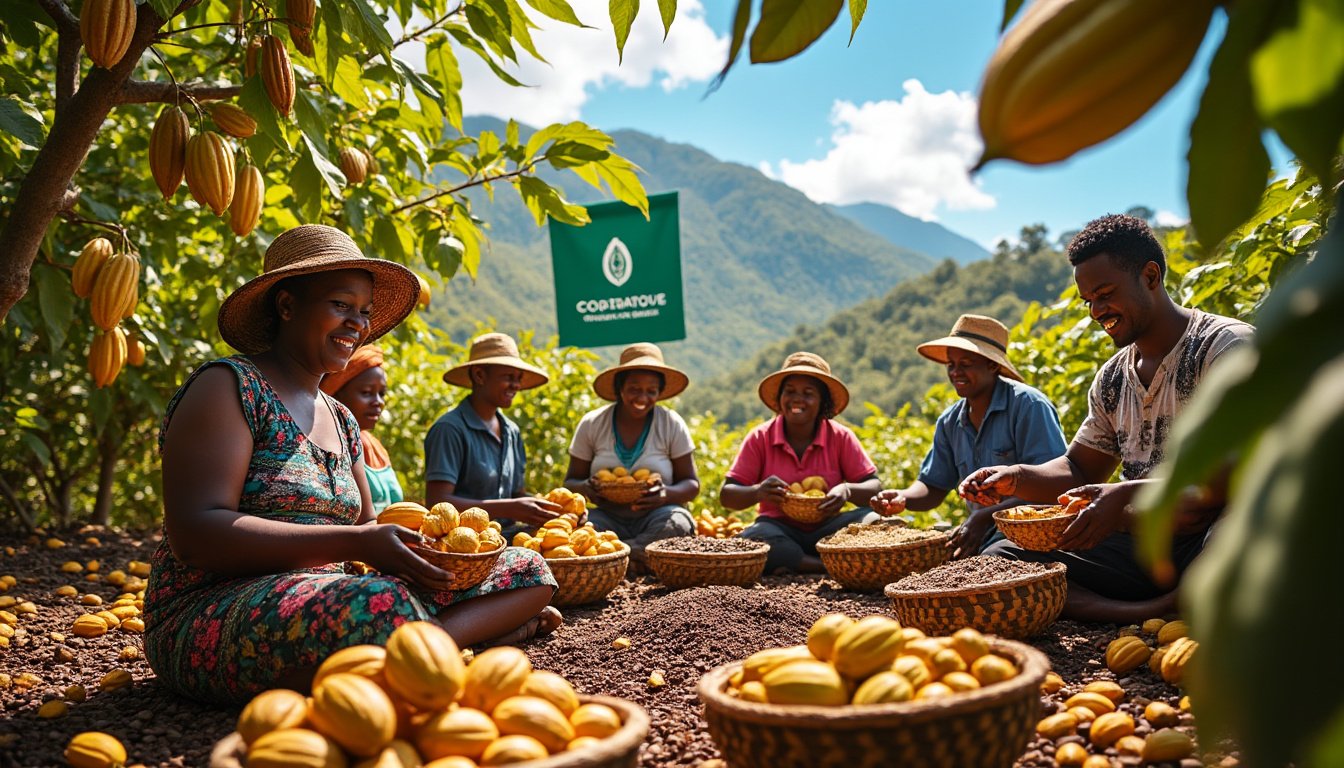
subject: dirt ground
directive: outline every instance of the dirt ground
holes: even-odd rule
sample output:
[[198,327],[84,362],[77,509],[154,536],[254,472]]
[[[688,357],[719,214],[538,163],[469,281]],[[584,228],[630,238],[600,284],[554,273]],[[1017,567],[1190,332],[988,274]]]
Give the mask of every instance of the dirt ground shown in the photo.
[[[115,630],[92,640],[74,636],[70,628],[76,617],[91,610],[74,597],[57,597],[57,587],[71,584],[110,603],[120,591],[117,587],[60,570],[63,562],[100,560],[100,574],[127,567],[130,560],[148,561],[157,537],[99,530],[58,535],[68,546],[49,550],[40,539],[9,535],[0,538],[14,553],[0,555],[0,575],[13,575],[18,582],[1,594],[32,602],[37,613],[19,613],[17,630],[0,655],[0,766],[64,766],[61,753],[71,736],[85,730],[101,730],[118,737],[127,746],[132,766],[206,766],[212,745],[232,730],[239,709],[205,706],[176,697],[160,686],[143,658],[141,636]],[[556,634],[525,646],[535,666],[565,674],[581,692],[614,695],[633,700],[649,710],[653,726],[641,752],[641,766],[693,766],[719,757],[706,729],[695,690],[700,675],[717,665],[742,658],[759,649],[801,643],[811,622],[825,613],[840,611],[855,616],[888,611],[882,595],[847,592],[828,579],[815,577],[771,577],[752,589],[713,587],[671,591],[646,578],[623,584],[605,603],[565,610],[566,623]],[[1062,709],[1062,701],[1090,681],[1115,678],[1103,665],[1104,650],[1118,628],[1062,621],[1030,642],[1045,653],[1067,684],[1061,692],[1042,697],[1042,715]],[[1157,698],[1176,706],[1181,694],[1144,668],[1118,681],[1129,695],[1121,709],[1134,714],[1140,736],[1150,728],[1140,715],[1146,703]],[[1053,766],[1056,743],[1037,737],[1015,764],[1024,768]],[[68,713],[48,720],[37,717],[42,703],[64,697],[67,686],[85,685],[88,699],[70,703]],[[1224,751],[1185,761],[1178,768],[1239,765],[1234,753]],[[130,672],[135,682],[117,690],[100,692],[98,682],[115,668]],[[667,684],[653,689],[646,684],[652,671],[661,670]],[[1112,754],[1114,765],[1138,765],[1138,759]],[[611,647],[617,636],[632,640],[626,651]],[[1184,714],[1181,728],[1194,734],[1192,717]],[[90,534],[100,540],[96,546],[84,542]]]

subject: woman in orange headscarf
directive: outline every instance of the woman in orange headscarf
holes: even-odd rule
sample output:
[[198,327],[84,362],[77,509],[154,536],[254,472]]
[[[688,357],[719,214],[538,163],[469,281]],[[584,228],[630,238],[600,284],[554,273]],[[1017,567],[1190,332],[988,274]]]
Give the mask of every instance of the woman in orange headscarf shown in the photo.
[[356,350],[343,370],[325,375],[319,388],[345,405],[354,416],[360,429],[360,437],[364,450],[365,472],[375,513],[380,512],[389,505],[404,500],[403,492],[395,472],[391,466],[388,452],[372,431],[383,411],[387,392],[387,377],[383,369],[384,356],[380,347],[366,344]]

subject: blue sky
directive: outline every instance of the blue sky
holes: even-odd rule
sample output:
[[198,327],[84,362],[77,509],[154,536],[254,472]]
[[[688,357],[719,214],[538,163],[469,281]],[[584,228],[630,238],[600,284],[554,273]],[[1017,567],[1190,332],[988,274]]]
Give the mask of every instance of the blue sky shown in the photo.
[[[1184,171],[1187,134],[1204,80],[1204,65],[1222,32],[1217,22],[1195,66],[1151,114],[1113,140],[1056,166],[1034,167],[999,161],[972,179],[963,171],[978,153],[973,104],[982,71],[996,44],[1002,4],[996,0],[964,0],[946,3],[872,2],[851,46],[846,17],[799,57],[781,64],[748,65],[744,55],[720,89],[706,97],[707,82],[723,61],[733,0],[683,0],[669,40],[662,43],[654,2],[646,2],[619,67],[602,0],[575,0],[575,9],[594,30],[545,29],[535,39],[552,66],[524,63],[518,76],[537,87],[509,94],[481,66],[464,61],[466,112],[515,117],[534,124],[577,118],[604,129],[634,128],[671,141],[693,144],[722,159],[761,169],[821,201],[885,203],[939,222],[988,246],[1028,224],[1044,221],[1056,235],[1101,214],[1146,204],[1170,220],[1185,219]],[[1288,155],[1276,147],[1276,166],[1285,166]]]

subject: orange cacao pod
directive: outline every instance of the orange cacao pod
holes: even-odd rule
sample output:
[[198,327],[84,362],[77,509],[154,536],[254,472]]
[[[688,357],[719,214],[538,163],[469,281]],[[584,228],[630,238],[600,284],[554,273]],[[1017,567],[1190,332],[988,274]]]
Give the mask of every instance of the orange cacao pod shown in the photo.
[[403,624],[393,631],[386,644],[385,677],[392,691],[405,701],[423,710],[443,708],[456,701],[464,683],[465,668],[459,648],[448,633],[436,624],[424,621],[416,621]]
[[1113,640],[1108,646],[1106,653],[1106,664],[1111,671],[1117,674],[1125,674],[1147,663],[1151,654],[1151,650],[1141,638],[1130,636],[1124,636]]
[[251,137],[255,134],[257,127],[256,121],[242,108],[226,102],[216,102],[209,107],[210,114],[215,123],[227,134],[234,137],[243,139]]
[[74,768],[100,768],[124,764],[127,759],[127,753],[120,741],[110,735],[99,732],[83,732],[72,737],[64,752],[64,757],[68,764]]
[[336,673],[327,676],[314,688],[308,718],[318,731],[328,736],[354,755],[368,757],[378,753],[391,742],[395,735],[397,716],[392,701],[384,690],[368,678],[349,673]]
[[258,61],[262,47],[262,40],[260,36],[255,36],[249,39],[247,47],[244,54],[244,74],[245,78],[251,78],[257,73],[258,65]]
[[356,185],[363,183],[367,179],[368,167],[367,155],[360,149],[348,147],[341,150],[339,154],[339,165],[349,184]]
[[72,272],[72,290],[78,298],[87,298],[91,295],[96,275],[102,266],[113,253],[113,247],[110,241],[102,237],[97,237],[87,243],[82,250],[74,265]]
[[171,197],[183,180],[186,161],[186,148],[190,133],[190,122],[185,112],[175,105],[168,105],[160,112],[152,131],[149,148],[149,158],[151,171],[157,185],[165,199]]
[[313,26],[316,11],[315,0],[285,0],[285,15],[291,33],[310,33]]
[[218,133],[204,132],[192,136],[187,145],[186,179],[190,193],[199,204],[210,209],[218,215],[228,208],[234,195],[235,177],[235,162],[232,148]]
[[238,237],[245,237],[254,229],[259,220],[262,209],[265,192],[265,181],[260,171],[255,165],[249,164],[239,169],[234,196],[229,209],[229,223],[232,230]]
[[270,101],[282,115],[289,116],[295,96],[295,88],[293,68],[283,42],[274,35],[262,36],[262,45],[260,61],[260,68],[265,90]]
[[134,0],[86,0],[80,13],[80,33],[83,44],[91,59],[96,65],[110,69],[120,62],[129,48],[136,27],[136,8]]
[[430,305],[432,296],[431,292],[431,288],[427,281],[418,274],[416,276],[420,286],[420,290],[417,305],[422,309],[427,309]]
[[145,363],[146,357],[146,349],[142,341],[137,338],[133,338],[127,341],[127,363],[133,367],[140,367]]
[[305,697],[296,691],[285,689],[274,689],[264,691],[253,698],[244,708],[237,721],[236,730],[242,737],[245,744],[251,744],[261,736],[275,730],[300,727],[307,718],[308,704]]
[[120,327],[114,327],[110,331],[98,333],[95,337],[89,351],[88,367],[96,388],[103,388],[109,386],[115,381],[126,361],[127,346],[124,334]]
[[138,296],[139,261],[134,255],[122,253],[109,257],[97,274],[92,291],[90,312],[95,325],[106,331],[110,330],[132,311]]

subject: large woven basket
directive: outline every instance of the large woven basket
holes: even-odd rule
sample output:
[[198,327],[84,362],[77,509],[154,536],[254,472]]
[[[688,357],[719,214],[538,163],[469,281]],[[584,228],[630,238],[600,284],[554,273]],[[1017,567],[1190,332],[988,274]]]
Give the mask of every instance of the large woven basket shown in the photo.
[[757,582],[763,573],[770,546],[763,541],[758,548],[752,551],[724,553],[682,552],[659,549],[659,542],[655,542],[646,547],[646,558],[651,569],[661,582],[673,589],[709,585],[748,586]]
[[[1005,516],[1011,510],[999,510],[992,515],[995,524],[1005,537],[1027,550],[1045,552],[1057,549],[1065,529],[1076,519],[1076,515],[1058,515],[1046,518],[1028,519],[1011,519]],[[1027,505],[1034,510],[1058,505]]]
[[596,492],[605,499],[617,504],[630,504],[642,497],[648,489],[647,483],[643,482],[628,483],[606,482],[591,480],[591,484]]
[[1013,660],[1020,671],[1017,677],[952,697],[863,706],[783,706],[743,701],[726,694],[729,677],[741,667],[740,662],[718,667],[701,678],[698,691],[711,735],[727,763],[735,768],[888,768],[1010,768],[1026,747],[1040,715],[1039,686],[1050,666],[1042,653],[1024,644],[991,638],[991,650]]
[[494,567],[505,547],[502,546],[491,552],[464,554],[466,553],[443,552],[414,544],[409,546],[412,550],[426,560],[452,574],[452,578],[448,588],[457,591],[468,589],[482,583]]
[[972,627],[983,633],[1012,638],[1025,638],[1039,633],[1056,620],[1063,608],[1067,590],[1066,567],[1061,563],[1050,563],[1048,572],[1029,575],[995,584],[962,589],[932,591],[899,590],[894,583],[886,587],[885,594],[892,602],[895,615],[903,625],[915,627],[931,635],[949,635],[963,627]]
[[827,543],[826,538],[817,543],[818,554],[829,575],[846,589],[853,591],[872,591],[880,589],[908,574],[929,569],[947,561],[951,553],[945,543],[950,539],[951,533],[943,533],[924,540],[886,545],[848,546]]
[[[641,706],[627,700],[614,697],[579,695],[580,703],[602,704],[614,709],[621,718],[622,726],[616,733],[589,747],[561,753],[542,760],[526,762],[527,768],[637,768],[639,748],[647,736],[650,725],[648,714]],[[209,768],[243,768],[246,762],[246,747],[239,733],[233,732],[215,744],[211,756]]]
[[609,554],[586,557],[551,559],[546,560],[558,584],[558,589],[550,604],[558,606],[578,605],[597,601],[606,597],[623,579],[629,563],[630,548],[622,542],[620,550]]
[[793,520],[808,524],[813,524],[821,522],[831,516],[827,513],[822,511],[818,508],[825,497],[804,496],[799,494],[787,493],[783,502],[778,505],[781,512]]

